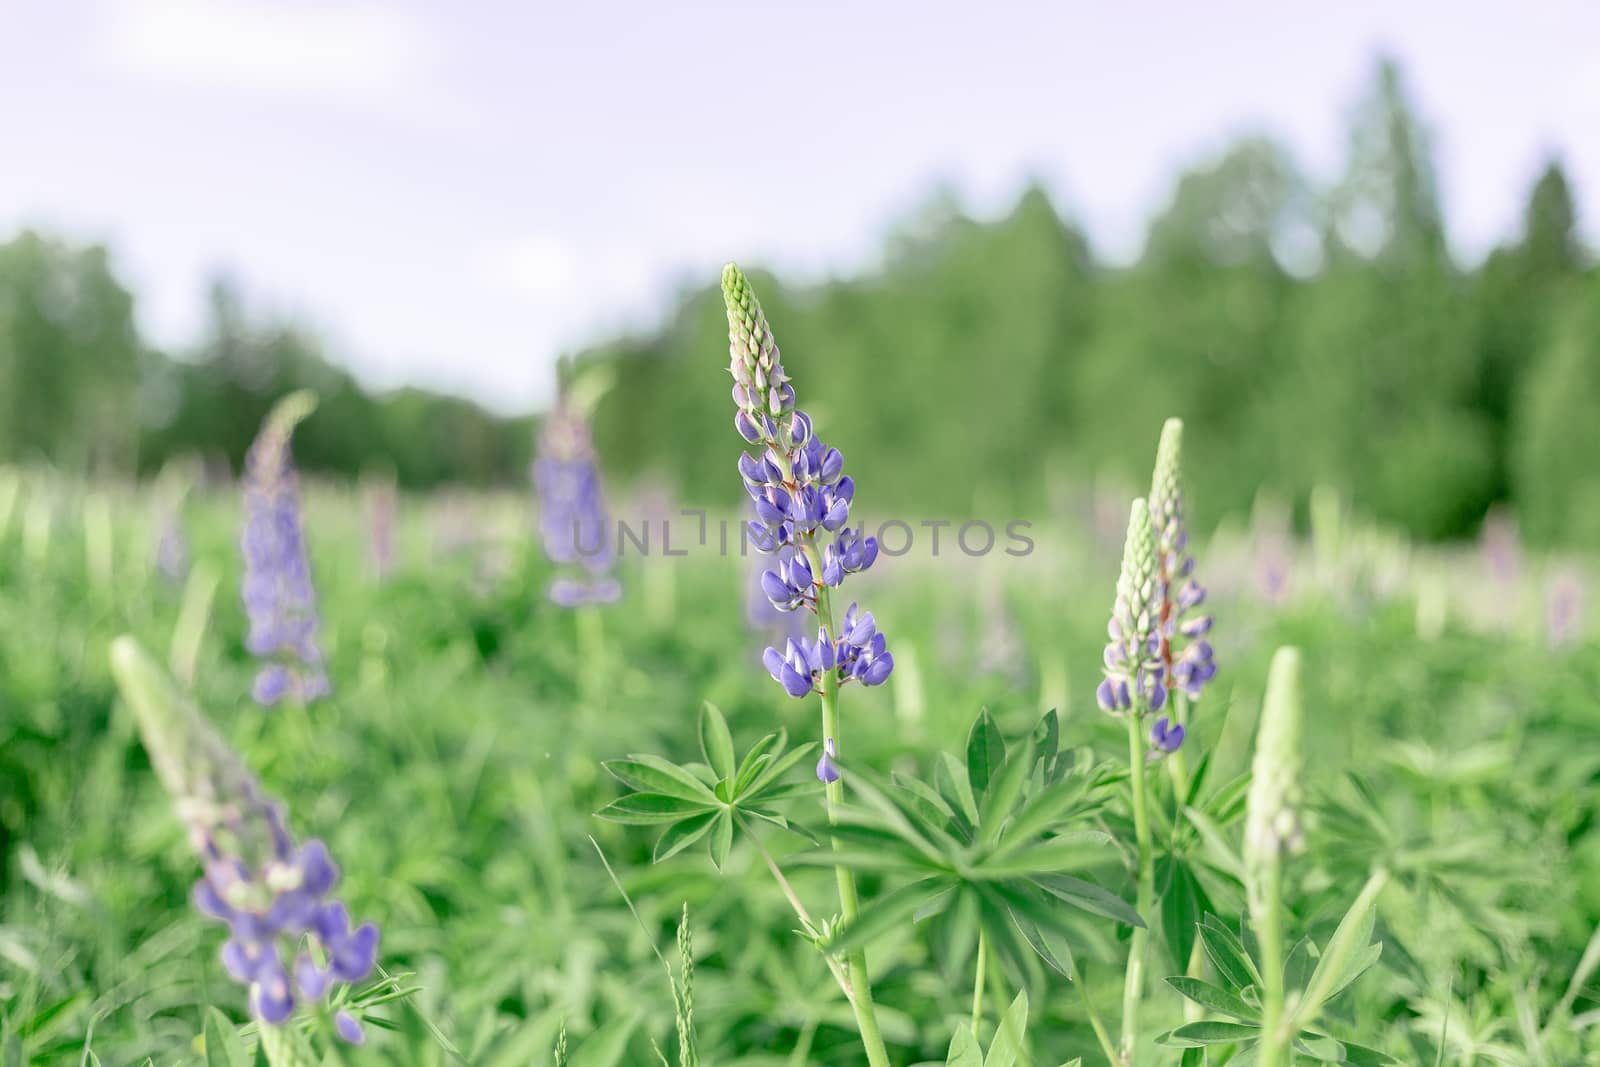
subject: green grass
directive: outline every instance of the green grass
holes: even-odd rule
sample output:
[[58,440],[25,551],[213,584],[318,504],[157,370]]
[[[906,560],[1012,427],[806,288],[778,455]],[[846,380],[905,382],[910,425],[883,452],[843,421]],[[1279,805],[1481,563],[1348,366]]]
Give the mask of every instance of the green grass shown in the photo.
[[[605,609],[599,661],[580,662],[577,619],[543,599],[548,574],[531,539],[530,506],[513,496],[404,499],[398,572],[379,583],[368,568],[359,499],[331,490],[313,493],[307,523],[335,696],[308,709],[264,712],[252,705],[238,582],[236,498],[226,492],[190,502],[194,560],[221,577],[195,671],[195,698],[289,811],[295,832],[329,842],[352,913],[382,923],[384,979],[357,989],[372,1006],[367,1048],[343,1052],[347,1063],[524,1065],[550,1063],[564,1025],[574,1067],[657,1062],[652,1043],[677,1058],[675,995],[663,968],[685,903],[693,925],[693,1012],[699,1061],[707,1065],[863,1062],[850,1008],[754,848],[739,842],[719,873],[699,848],[652,866],[652,835],[591,816],[623,791],[599,764],[633,752],[697,761],[696,721],[705,699],[724,710],[739,752],[780,726],[797,742],[815,741],[814,703],[788,700],[759,666],[764,637],[744,625],[745,562],[709,552],[623,563],[624,602]],[[1329,1010],[1328,1028],[1410,1064],[1600,1064],[1600,993],[1582,962],[1600,915],[1600,659],[1593,641],[1552,651],[1539,624],[1544,572],[1535,565],[1513,590],[1493,588],[1473,554],[1414,551],[1356,528],[1296,558],[1293,600],[1275,607],[1255,597],[1248,538],[1225,533],[1197,553],[1213,593],[1220,676],[1195,713],[1189,760],[1210,754],[1215,785],[1245,772],[1268,659],[1280,643],[1303,649],[1310,846],[1287,870],[1287,933],[1324,942],[1376,863],[1394,874],[1378,908],[1379,965]],[[30,490],[0,525],[0,1063],[196,1063],[208,1006],[244,1024],[244,995],[216,962],[223,932],[186,903],[198,869],[109,678],[107,643],[126,632],[165,658],[184,592],[153,571],[150,499],[128,491],[111,494],[111,565],[93,564],[80,493],[53,482],[56,510],[46,537]],[[987,706],[1007,738],[1023,737],[1048,707],[1060,709],[1063,746],[1088,746],[1108,759],[1126,751],[1125,730],[1092,702],[1119,547],[1065,514],[1038,518],[1034,556],[884,560],[856,586],[891,639],[898,669],[887,686],[845,694],[851,764],[926,774],[938,750],[960,751],[974,715]],[[939,1060],[972,1013],[972,947],[906,922],[871,945],[879,1019],[895,1064]],[[1023,990],[1031,1064],[1103,1060],[1079,995],[1067,982],[995,968],[981,1043],[988,1048],[1002,1008]],[[1073,945],[1088,1000],[1116,1027],[1126,949],[1108,921]],[[837,909],[831,870],[788,862],[811,845],[774,827],[763,838],[818,919]],[[1158,979],[1183,972],[1155,931],[1143,1039],[1183,1022],[1182,999]],[[1186,841],[1217,913],[1237,924],[1243,893],[1198,860],[1208,844]],[[821,824],[821,791],[790,803],[796,821]],[[1104,887],[1132,902],[1132,878],[1116,867],[1097,873]],[[864,901],[896,887],[890,878],[861,873]],[[1179,1051],[1151,1045],[1139,1063],[1177,1064]],[[638,911],[637,921],[596,853],[597,843]],[[451,527],[473,532],[473,543],[444,552]]]

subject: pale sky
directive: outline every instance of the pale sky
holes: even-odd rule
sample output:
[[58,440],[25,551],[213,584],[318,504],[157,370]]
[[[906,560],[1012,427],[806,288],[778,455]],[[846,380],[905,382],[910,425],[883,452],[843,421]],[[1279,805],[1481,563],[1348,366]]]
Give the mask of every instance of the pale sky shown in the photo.
[[726,258],[813,278],[869,267],[886,229],[944,184],[980,215],[1004,211],[1030,176],[1040,178],[1109,258],[1135,255],[1146,218],[1166,200],[1178,169],[1206,160],[1240,133],[1265,132],[1284,142],[1313,177],[1339,172],[1351,107],[1370,82],[1379,49],[1397,54],[1435,142],[1446,211],[1459,254],[1472,258],[1512,231],[1529,184],[1549,151],[1561,152],[1585,207],[1600,215],[1600,9],[1588,0],[1522,4],[1436,0],[1297,4],[1216,0],[1206,3],[674,3],[354,0],[0,0],[0,240],[27,224],[110,244],[151,339],[175,350],[193,343],[202,324],[204,280],[219,268],[241,278],[255,306],[302,317],[326,332],[332,356],[377,385],[420,383],[467,393],[503,411],[530,409],[548,399],[555,356],[623,326],[649,327],[685,283],[712,283]]

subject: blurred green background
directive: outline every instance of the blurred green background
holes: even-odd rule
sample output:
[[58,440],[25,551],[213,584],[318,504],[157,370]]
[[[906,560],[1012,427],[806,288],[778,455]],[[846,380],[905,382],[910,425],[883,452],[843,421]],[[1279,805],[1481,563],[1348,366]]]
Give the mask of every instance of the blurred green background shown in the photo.
[[[1552,159],[1528,191],[1518,230],[1478,264],[1452,260],[1429,141],[1396,65],[1382,63],[1352,117],[1347,174],[1317,186],[1277,144],[1247,138],[1174,181],[1170,200],[1149,222],[1143,253],[1129,266],[1098,259],[1078,221],[1064,217],[1041,186],[1029,187],[1002,218],[973,219],[955,196],[935,196],[884,237],[878,265],[857,275],[798,286],[757,272],[757,283],[805,403],[882,512],[963,515],[978,507],[1038,510],[1056,486],[1109,477],[1137,484],[1145,449],[1166,414],[1180,414],[1190,427],[1191,475],[1201,526],[1248,506],[1263,488],[1293,503],[1302,522],[1311,486],[1334,486],[1368,514],[1426,540],[1470,536],[1495,504],[1512,506],[1530,543],[1553,546],[1600,545],[1600,281],[1576,228],[1579,207],[1559,161]],[[315,388],[324,408],[296,437],[297,460],[310,471],[344,475],[390,466],[403,487],[512,484],[524,478],[538,416],[502,418],[466,400],[412,388],[375,395],[331,358],[313,328],[252,313],[235,283],[216,281],[204,339],[190,351],[158,352],[136,327],[137,294],[119,274],[111,251],[28,230],[0,244],[0,462],[41,459],[88,476],[154,472],[174,456],[198,452],[217,470],[235,468],[269,403],[297,385]],[[571,352],[565,365],[609,363],[619,372],[596,417],[598,449],[615,480],[668,486],[681,499],[711,506],[732,503],[723,326],[712,276],[654,328]]]

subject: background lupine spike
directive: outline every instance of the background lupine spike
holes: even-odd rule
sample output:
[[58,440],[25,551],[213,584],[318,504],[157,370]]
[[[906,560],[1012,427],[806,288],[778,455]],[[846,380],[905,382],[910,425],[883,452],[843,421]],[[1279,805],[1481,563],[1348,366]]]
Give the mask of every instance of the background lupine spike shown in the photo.
[[598,461],[585,412],[604,391],[605,384],[590,376],[580,380],[577,393],[565,392],[542,426],[531,471],[539,506],[540,532],[548,559],[566,569],[552,581],[547,594],[555,604],[570,608],[617,600],[622,588],[611,574],[616,554]]
[[[363,981],[375,967],[379,933],[374,923],[353,927],[344,905],[330,896],[340,876],[326,847],[314,838],[298,846],[289,833],[282,807],[267,797],[241,760],[159,666],[130,636],[115,639],[110,652],[112,671],[163,786],[168,790],[204,870],[192,896],[199,912],[230,927],[230,937],[221,949],[221,962],[235,980],[248,987],[251,1011],[265,1032],[290,1021],[298,1002],[321,1000],[335,984]],[[335,1031],[345,1040],[359,1044],[365,1039],[355,1019],[339,1020]],[[284,1056],[293,1053],[292,1044],[283,1044]]]
[[241,542],[246,567],[241,592],[249,618],[248,650],[264,661],[255,681],[254,699],[268,707],[287,697],[307,702],[328,694],[329,684],[317,638],[318,618],[305,543],[299,486],[290,451],[291,432],[316,406],[315,394],[301,389],[281,399],[272,409],[247,454],[243,481],[245,519]]
[[1300,653],[1297,648],[1285,646],[1276,650],[1270,667],[1248,793],[1244,852],[1247,869],[1259,870],[1286,852],[1296,851],[1303,845],[1304,835],[1300,812],[1301,798],[1300,783],[1303,767],[1302,739],[1304,718],[1301,691]]

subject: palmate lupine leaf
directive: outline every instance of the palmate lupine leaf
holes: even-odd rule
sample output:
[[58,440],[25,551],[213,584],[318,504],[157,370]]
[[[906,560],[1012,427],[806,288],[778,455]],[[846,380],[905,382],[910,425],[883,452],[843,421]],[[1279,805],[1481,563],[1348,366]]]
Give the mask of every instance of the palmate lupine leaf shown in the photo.
[[[1348,987],[1377,961],[1382,944],[1370,941],[1375,921],[1375,901],[1387,878],[1381,874],[1369,880],[1322,951],[1307,937],[1298,942],[1285,959],[1285,986],[1303,992],[1294,1003],[1295,1051],[1320,1062],[1352,1064],[1363,1067],[1399,1062],[1381,1052],[1344,1041],[1312,1029],[1324,1005]],[[1193,1048],[1214,1044],[1252,1045],[1260,1037],[1262,973],[1242,939],[1215,915],[1207,915],[1198,927],[1198,937],[1217,974],[1220,985],[1187,976],[1168,977],[1168,985],[1209,1012],[1230,1017],[1225,1020],[1205,1020],[1189,1023],[1157,1037],[1158,1043],[1177,1048]]]
[[1078,924],[1091,916],[1137,926],[1145,922],[1127,902],[1092,882],[1067,873],[1118,862],[1111,838],[1091,823],[1111,779],[1087,762],[1063,757],[1058,750],[1059,728],[1054,711],[1045,716],[1027,739],[1008,747],[990,715],[984,710],[970,729],[964,760],[944,753],[935,765],[934,786],[901,774],[886,781],[872,769],[841,763],[851,802],[839,809],[832,833],[837,847],[795,857],[792,862],[850,867],[910,881],[865,905],[854,922],[834,933],[827,946],[836,954],[852,951],[909,921],[916,923],[944,915],[958,929],[969,915],[981,926],[994,950],[1014,968],[1026,968],[1031,957],[1070,977],[1074,971],[1068,939],[1079,934]]
[[783,784],[783,777],[812,753],[815,743],[786,749],[787,736],[782,730],[764,736],[740,759],[736,759],[732,738],[722,712],[708,702],[702,710],[698,730],[705,765],[682,766],[653,755],[636,754],[602,764],[616,780],[633,790],[595,813],[600,818],[627,825],[663,827],[652,855],[660,863],[704,839],[713,864],[721,870],[731,850],[736,827],[747,827],[749,819],[757,819],[809,837],[772,806],[803,792],[814,792],[815,785],[793,786]]

